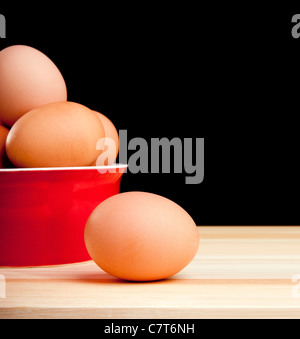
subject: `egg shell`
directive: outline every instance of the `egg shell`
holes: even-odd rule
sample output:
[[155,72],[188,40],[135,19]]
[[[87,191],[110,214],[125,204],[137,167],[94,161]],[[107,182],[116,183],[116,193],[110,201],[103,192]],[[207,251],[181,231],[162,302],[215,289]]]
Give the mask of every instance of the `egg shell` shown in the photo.
[[9,133],[9,129],[4,126],[0,125],[0,168],[7,168],[12,167],[10,162],[6,154],[5,145],[8,133]]
[[80,104],[72,102],[59,102],[48,104],[35,109],[22,116],[14,125],[11,129],[7,137],[6,146],[7,155],[13,164],[18,167],[65,167],[88,166],[95,161],[100,152],[96,150],[98,140],[105,137],[104,129],[100,121],[90,109]]
[[63,101],[67,101],[67,88],[63,77],[61,73],[54,63],[44,54],[36,49],[28,46],[20,45],[15,45],[3,49],[0,53],[0,122],[10,127],[23,115],[27,112],[42,105],[53,102]]
[[143,192],[127,192],[118,194],[109,198],[103,202],[93,211],[86,224],[85,231],[85,243],[90,256],[100,268],[112,275],[125,280],[136,281],[149,281],[158,280],[170,277],[180,271],[191,262],[197,252],[199,244],[199,233],[191,216],[181,207],[171,200],[155,194]]
[[94,166],[103,166],[112,165],[114,164],[118,154],[119,150],[119,135],[117,130],[115,126],[109,118],[103,114],[99,112],[94,111],[97,116],[100,120],[104,128],[105,132],[105,137],[107,141],[103,151],[100,152],[100,155],[106,153],[106,154],[108,156],[98,157],[97,161],[92,164]]

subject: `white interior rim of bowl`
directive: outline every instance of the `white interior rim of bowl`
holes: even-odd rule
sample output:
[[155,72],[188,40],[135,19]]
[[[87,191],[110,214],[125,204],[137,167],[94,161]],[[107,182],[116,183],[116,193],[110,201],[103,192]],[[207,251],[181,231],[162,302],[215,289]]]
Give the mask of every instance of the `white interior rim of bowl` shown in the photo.
[[102,170],[117,169],[127,169],[129,165],[121,164],[113,164],[115,165],[103,166],[94,166],[74,167],[54,167],[34,168],[16,168],[4,169],[0,169],[0,173],[3,172],[15,172],[34,171],[55,171],[74,170],[91,170],[98,169]]

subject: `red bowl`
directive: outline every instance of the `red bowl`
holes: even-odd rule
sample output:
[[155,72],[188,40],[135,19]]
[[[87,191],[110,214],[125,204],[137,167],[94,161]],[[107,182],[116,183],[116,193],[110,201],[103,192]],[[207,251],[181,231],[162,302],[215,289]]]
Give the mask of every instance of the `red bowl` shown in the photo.
[[91,259],[86,249],[84,241],[84,230],[86,222],[92,211],[105,199],[120,192],[120,185],[122,174],[126,171],[127,165],[116,165],[104,167],[48,168],[34,169],[0,169],[0,266],[37,266],[62,264],[86,261]]

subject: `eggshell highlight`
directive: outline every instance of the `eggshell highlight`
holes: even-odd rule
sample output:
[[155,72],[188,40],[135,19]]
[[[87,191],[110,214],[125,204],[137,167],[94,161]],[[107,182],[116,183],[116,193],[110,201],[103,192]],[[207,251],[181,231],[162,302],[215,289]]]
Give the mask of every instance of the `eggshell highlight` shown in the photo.
[[67,90],[65,82],[62,75],[56,66],[46,55],[34,48],[22,45],[15,45],[3,49],[0,53],[0,122],[10,127],[24,114],[33,109],[51,102],[67,101]]
[[149,281],[158,280],[170,277],[180,271],[191,262],[197,252],[199,244],[199,233],[193,220],[188,213],[173,201],[155,194],[143,192],[126,192],[111,197],[104,201],[93,211],[86,224],[85,231],[85,243],[90,256],[100,268],[112,275],[126,280],[137,281]]
[[105,134],[104,129],[100,121],[90,109],[80,104],[72,102],[58,102],[45,105],[35,109],[22,116],[14,125],[9,132],[6,143],[6,148],[7,154],[12,163],[18,167],[62,167],[89,166],[96,159],[99,154],[96,147],[99,138],[104,138]]

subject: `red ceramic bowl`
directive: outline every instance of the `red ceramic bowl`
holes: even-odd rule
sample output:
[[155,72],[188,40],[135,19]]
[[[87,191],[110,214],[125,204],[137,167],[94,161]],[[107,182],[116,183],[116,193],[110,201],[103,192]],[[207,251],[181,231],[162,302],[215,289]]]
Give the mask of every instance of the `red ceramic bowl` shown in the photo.
[[93,210],[105,199],[120,192],[120,184],[121,178],[127,167],[126,165],[116,165],[105,167],[55,168],[31,169],[0,169],[0,266],[37,266],[62,264],[79,262],[90,260],[84,241],[84,230],[87,219]]

